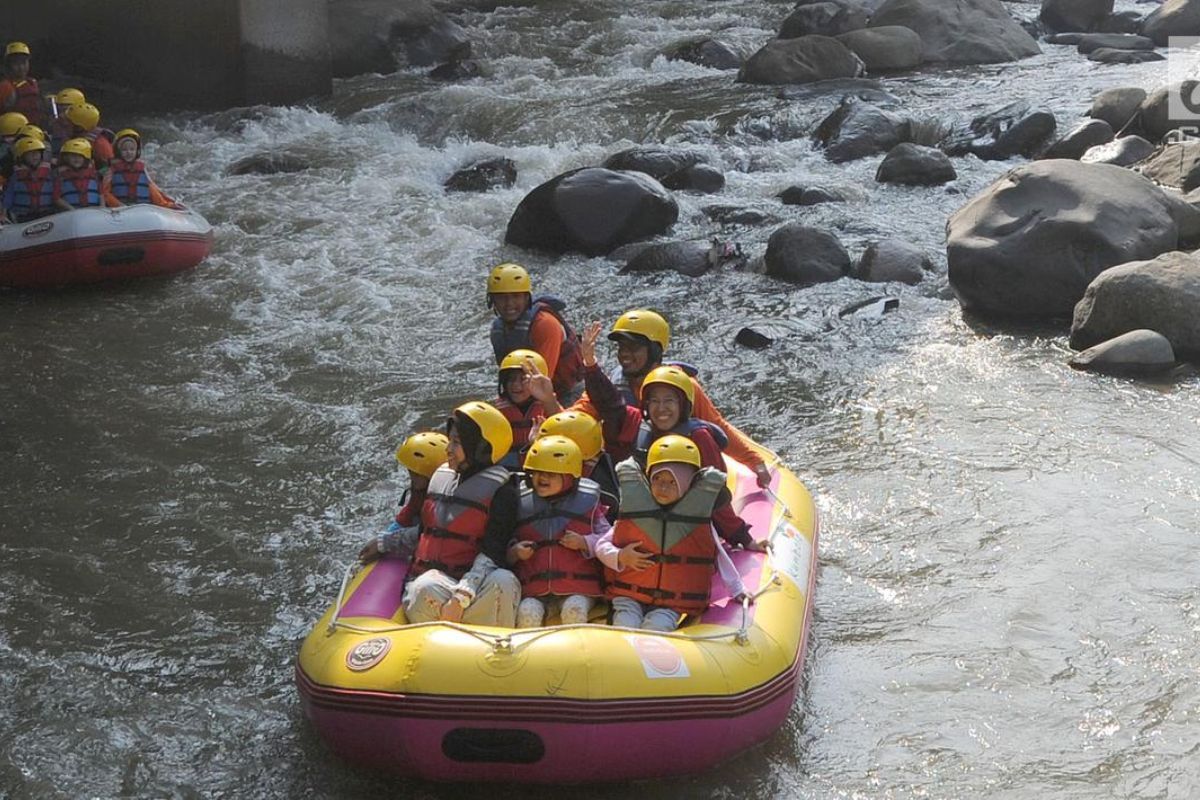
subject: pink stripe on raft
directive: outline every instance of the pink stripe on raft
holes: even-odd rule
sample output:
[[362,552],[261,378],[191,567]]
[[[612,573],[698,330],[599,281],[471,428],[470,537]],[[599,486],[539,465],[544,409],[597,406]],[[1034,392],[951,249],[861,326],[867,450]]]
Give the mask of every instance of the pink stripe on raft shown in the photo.
[[389,619],[395,615],[401,606],[404,582],[408,571],[409,562],[407,558],[385,557],[376,563],[372,571],[355,590],[342,609],[340,617],[375,617]]

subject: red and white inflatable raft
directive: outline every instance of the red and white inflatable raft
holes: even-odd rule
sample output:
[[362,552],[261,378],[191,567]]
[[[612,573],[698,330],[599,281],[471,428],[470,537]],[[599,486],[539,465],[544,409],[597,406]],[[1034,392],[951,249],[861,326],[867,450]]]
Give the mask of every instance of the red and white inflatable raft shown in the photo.
[[111,209],[90,208],[60,213],[25,223],[0,226],[0,286],[21,288],[54,287],[174,273],[194,267],[210,253],[213,239],[212,228],[202,216],[189,210],[175,210],[144,204]]

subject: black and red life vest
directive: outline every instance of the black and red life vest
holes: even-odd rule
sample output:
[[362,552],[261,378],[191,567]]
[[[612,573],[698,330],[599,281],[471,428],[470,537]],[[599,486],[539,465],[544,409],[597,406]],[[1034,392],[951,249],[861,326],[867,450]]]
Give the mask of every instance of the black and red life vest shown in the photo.
[[523,597],[535,597],[547,595],[572,595],[603,596],[601,564],[594,558],[589,558],[582,552],[562,546],[559,541],[567,531],[587,535],[593,531],[593,520],[598,511],[600,488],[594,481],[581,477],[572,491],[558,498],[543,499],[528,487],[522,490],[519,501],[516,540],[533,542],[536,549],[532,558],[517,563],[515,570],[521,582]]
[[456,580],[460,579],[471,567],[480,550],[480,543],[486,532],[490,509],[495,493],[510,480],[510,472],[499,465],[490,466],[464,479],[447,465],[442,465],[433,474],[421,512],[421,529],[410,573],[416,575],[431,569],[440,570]]

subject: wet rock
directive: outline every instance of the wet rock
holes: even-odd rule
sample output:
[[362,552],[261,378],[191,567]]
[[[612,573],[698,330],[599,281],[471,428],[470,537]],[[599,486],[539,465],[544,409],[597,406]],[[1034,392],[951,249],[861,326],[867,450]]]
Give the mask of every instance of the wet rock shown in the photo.
[[616,153],[606,159],[603,165],[606,169],[643,172],[660,181],[672,174],[705,161],[705,156],[697,152],[671,149],[656,145],[636,146]]
[[1103,48],[1127,50],[1154,50],[1154,41],[1142,36],[1128,34],[1090,33],[1082,36],[1077,46],[1077,51],[1082,54],[1087,54],[1097,49]]
[[695,277],[722,266],[737,268],[744,264],[745,259],[740,247],[733,243],[715,240],[713,241],[687,241],[653,244],[643,248],[627,262],[620,272],[674,271],[687,276]]
[[1090,148],[1080,157],[1080,161],[1084,163],[1105,164],[1123,167],[1130,166],[1139,162],[1148,157],[1156,148],[1151,142],[1139,136],[1131,135],[1118,138],[1109,143]]
[[970,153],[984,160],[1002,160],[1018,155],[1032,157],[1052,136],[1056,127],[1055,117],[1048,111],[1031,109],[1027,103],[1017,102],[974,119],[964,128],[955,131],[942,143],[942,149],[950,155],[963,155]]
[[1121,264],[1099,274],[1087,288],[1086,293],[1075,308],[1069,344],[1076,349],[1087,348],[1132,330],[1149,328],[1166,337],[1178,355],[1190,359],[1200,356],[1200,315],[1195,312],[1200,306],[1200,262],[1194,253],[1169,252],[1152,259]]
[[[330,5],[329,26],[331,64],[334,77],[347,77],[368,72],[391,73],[405,64],[412,66],[429,66],[469,56],[470,43],[465,30],[424,0],[407,0],[403,4],[391,0],[332,0]],[[398,60],[397,51],[404,57]]]
[[1080,32],[1073,32],[1071,33],[1059,33],[1050,35],[1044,38],[1047,43],[1059,45],[1069,45],[1073,46],[1078,45],[1084,34]]
[[910,185],[936,185],[955,180],[957,176],[955,169],[947,156],[939,150],[906,142],[895,146],[880,163],[875,177],[877,182]]
[[862,60],[868,72],[873,73],[906,70],[911,69],[921,64],[923,60],[923,48],[920,37],[916,32],[902,26],[883,26],[851,31],[837,37],[843,44]]
[[1189,80],[1161,87],[1149,94],[1140,107],[1140,129],[1151,140],[1159,140],[1170,131],[1184,125],[1195,125],[1200,116],[1200,107],[1197,103],[1197,89],[1200,85],[1200,81]]
[[225,174],[232,175],[291,173],[305,171],[310,167],[309,160],[293,154],[270,151],[255,154],[239,159],[228,166]]
[[735,342],[740,345],[753,349],[764,349],[774,342],[774,338],[764,333],[749,327],[742,327],[735,336]]
[[1091,119],[1081,123],[1052,144],[1040,157],[1044,159],[1080,159],[1090,148],[1110,142],[1114,137],[1114,132],[1108,123],[1099,119]]
[[1017,167],[988,187],[951,216],[947,224],[947,251],[950,284],[963,307],[981,314],[1033,318],[1069,316],[1091,281],[1108,267],[1172,250],[1200,235],[1200,212],[1133,172],[1115,166],[1046,159]]
[[603,255],[623,244],[665,233],[678,219],[678,205],[668,190],[651,177],[640,172],[629,172],[598,168],[584,168],[559,175],[531,191],[519,204],[508,224],[505,238],[506,242],[528,248],[558,253],[579,252],[589,255]]
[[1200,140],[1193,140],[1165,145],[1149,156],[1137,166],[1137,171],[1156,183],[1188,192],[1200,187]]
[[1157,52],[1144,50],[1121,50],[1109,48],[1097,48],[1088,54],[1088,59],[1097,63],[1110,64],[1134,64],[1165,60],[1165,56]]
[[1103,33],[1115,33],[1136,34],[1140,33],[1142,26],[1142,15],[1135,11],[1125,11],[1112,14],[1102,22],[1097,30]]
[[852,274],[856,279],[867,282],[897,282],[913,285],[920,283],[926,272],[932,271],[934,266],[931,258],[917,246],[898,239],[887,239],[877,242],[871,243],[864,252]]
[[1170,36],[1200,36],[1200,3],[1195,0],[1166,0],[1147,16],[1142,26],[1142,34],[1152,39],[1160,46],[1166,46]]
[[518,175],[515,164],[510,158],[496,157],[476,161],[458,170],[445,181],[444,186],[447,191],[462,192],[485,192],[495,188],[507,188],[513,186]]
[[851,202],[865,200],[866,195],[860,191],[846,187],[831,187],[817,186],[807,187],[796,185],[787,188],[777,196],[784,205],[808,206],[836,202]]
[[1094,97],[1088,116],[1107,122],[1115,132],[1119,131],[1139,113],[1141,105],[1147,96],[1145,90],[1135,87],[1119,87],[1102,91]]
[[442,81],[453,81],[468,80],[483,75],[482,65],[474,59],[465,59],[461,60],[454,60],[440,65],[431,70],[427,75],[432,79]]
[[1052,31],[1091,31],[1096,29],[1099,25],[1113,10],[1113,0],[1043,0],[1039,17]]
[[774,216],[762,210],[753,208],[727,205],[711,205],[703,207],[701,211],[705,216],[713,221],[723,225],[755,226],[775,221]]
[[1140,376],[1157,374],[1171,370],[1176,364],[1174,349],[1168,339],[1155,331],[1147,329],[1137,329],[1108,340],[1087,349],[1071,358],[1068,363],[1074,369],[1118,376]]
[[766,274],[803,287],[836,280],[849,274],[851,264],[848,253],[835,236],[831,232],[797,223],[792,223],[775,230],[769,239],[764,259]]
[[776,96],[780,99],[811,105],[825,101],[834,104],[854,99],[884,107],[898,106],[902,103],[897,96],[884,90],[881,83],[876,79],[860,77],[825,80],[804,85],[786,86],[779,89]]
[[664,57],[672,61],[683,61],[714,69],[723,70],[737,69],[741,67],[744,60],[741,54],[730,45],[710,37],[684,39],[673,43],[662,50]]
[[669,174],[662,179],[663,184],[667,189],[690,191],[701,193],[713,193],[718,192],[725,187],[725,176],[717,169],[706,164],[694,164]]
[[889,150],[895,145],[910,138],[910,124],[907,119],[871,104],[853,100],[843,102],[819,124],[813,135],[814,145],[824,148],[825,158],[836,163],[842,163]]
[[1037,43],[1011,16],[999,0],[957,0],[953,4],[940,0],[886,0],[871,17],[870,27],[903,26],[915,31],[922,39],[924,60],[929,62],[972,63],[998,63],[1019,60],[1042,52]]
[[791,39],[809,35],[818,35],[831,37],[866,27],[870,13],[867,8],[851,0],[838,0],[834,2],[815,2],[798,5],[782,24],[778,35],[778,39]]
[[785,40],[775,39],[753,54],[740,70],[737,78],[738,82],[775,85],[805,83],[837,78],[854,78],[863,74],[864,67],[861,61],[838,40],[821,36],[804,36]]

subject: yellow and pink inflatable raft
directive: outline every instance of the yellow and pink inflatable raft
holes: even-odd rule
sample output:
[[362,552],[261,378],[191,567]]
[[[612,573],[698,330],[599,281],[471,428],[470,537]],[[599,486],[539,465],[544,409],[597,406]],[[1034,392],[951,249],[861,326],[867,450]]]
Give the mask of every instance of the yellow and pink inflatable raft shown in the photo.
[[441,781],[583,782],[637,779],[700,772],[767,739],[783,724],[799,692],[815,582],[818,519],[810,494],[794,475],[775,462],[772,490],[760,490],[750,470],[729,461],[729,481],[735,504],[757,540],[770,540],[771,554],[733,551],[731,555],[755,601],[747,607],[733,601],[716,575],[709,610],[668,634],[589,624],[516,630],[443,623],[407,624],[400,606],[408,561],[390,558],[374,562],[343,582],[342,593],[303,643],[295,674],[305,714],[333,751],[355,764]]

